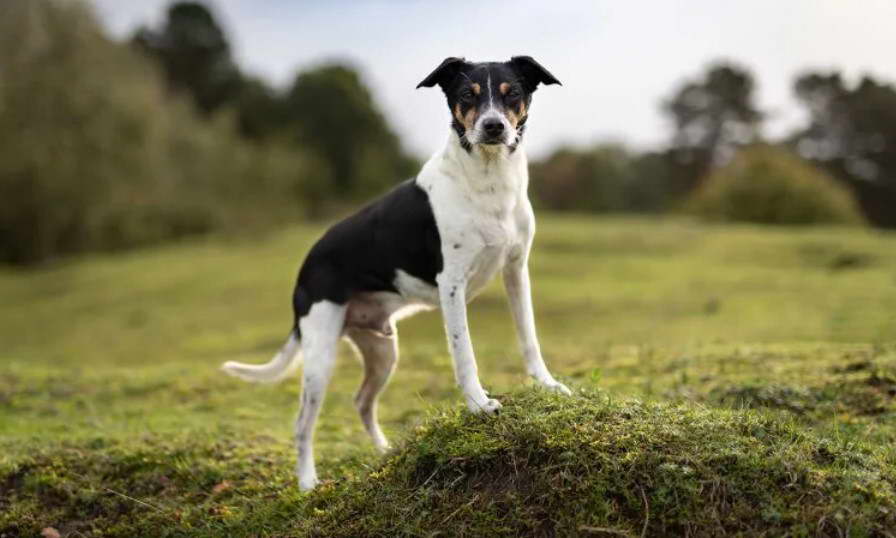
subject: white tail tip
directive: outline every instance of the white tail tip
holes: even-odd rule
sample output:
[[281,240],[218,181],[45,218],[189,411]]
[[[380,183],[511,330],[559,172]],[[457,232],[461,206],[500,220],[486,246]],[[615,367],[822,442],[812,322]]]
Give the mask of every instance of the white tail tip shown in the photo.
[[268,363],[259,365],[247,364],[234,361],[228,361],[223,364],[220,369],[230,375],[250,382],[273,383],[281,380],[294,370],[298,363],[298,340],[295,333],[291,333],[287,341],[278,353]]

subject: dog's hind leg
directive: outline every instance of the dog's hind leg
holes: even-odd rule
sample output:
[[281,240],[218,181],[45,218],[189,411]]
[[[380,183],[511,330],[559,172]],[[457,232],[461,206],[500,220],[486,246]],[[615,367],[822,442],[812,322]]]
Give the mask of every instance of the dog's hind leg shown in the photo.
[[297,474],[300,490],[310,490],[318,483],[313,453],[313,440],[315,425],[335,363],[338,342],[344,327],[346,307],[326,300],[313,304],[307,314],[298,321],[302,336],[301,342],[304,359],[303,384],[300,413],[296,421],[296,443],[298,455]]
[[377,417],[377,402],[379,394],[386,385],[390,376],[394,369],[398,359],[398,353],[397,334],[393,326],[391,332],[387,335],[363,329],[348,329],[347,334],[356,347],[363,361],[364,369],[364,377],[361,385],[355,397],[355,404],[365,428],[370,435],[375,446],[383,451],[389,448],[388,442],[379,425]]

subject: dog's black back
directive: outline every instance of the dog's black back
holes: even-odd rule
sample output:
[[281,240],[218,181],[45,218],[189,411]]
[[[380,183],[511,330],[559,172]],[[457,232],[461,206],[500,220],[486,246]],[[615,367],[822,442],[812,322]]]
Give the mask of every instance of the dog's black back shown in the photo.
[[344,305],[355,293],[384,291],[397,292],[393,282],[399,269],[431,285],[436,286],[436,275],[442,270],[443,262],[441,251],[440,237],[427,193],[412,179],[402,183],[377,200],[330,228],[311,249],[301,268],[293,295],[294,329],[298,333],[298,320],[307,314],[312,304],[322,300]]

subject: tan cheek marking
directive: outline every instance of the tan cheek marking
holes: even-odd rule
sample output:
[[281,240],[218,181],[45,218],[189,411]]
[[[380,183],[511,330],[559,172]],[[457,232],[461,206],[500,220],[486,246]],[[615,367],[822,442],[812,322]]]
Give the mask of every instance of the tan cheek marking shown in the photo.
[[462,122],[467,130],[471,130],[474,128],[477,112],[476,108],[474,107],[469,109],[464,117]]
[[526,114],[526,110],[525,103],[521,101],[519,105],[519,110],[516,110],[508,108],[506,112],[506,115],[512,127],[516,129],[520,121],[524,118]]
[[499,87],[499,91],[502,95],[506,95],[508,92],[510,88],[510,84],[506,82],[502,82]]
[[460,104],[456,104],[454,110],[454,115],[457,121],[463,125],[468,130],[472,130],[475,123],[476,113],[475,107],[469,109],[465,115],[462,113]]
[[520,101],[520,109],[518,117],[518,123],[527,117],[527,110],[526,105],[524,101]]
[[519,121],[519,117],[515,111],[511,109],[507,109],[506,116],[508,120],[511,125],[511,127],[515,129],[517,126]]
[[460,104],[456,104],[454,110],[454,116],[457,121],[462,124],[464,123],[464,119],[461,110]]
[[474,83],[470,86],[472,90],[475,95],[479,95],[481,91],[481,87],[478,83]]

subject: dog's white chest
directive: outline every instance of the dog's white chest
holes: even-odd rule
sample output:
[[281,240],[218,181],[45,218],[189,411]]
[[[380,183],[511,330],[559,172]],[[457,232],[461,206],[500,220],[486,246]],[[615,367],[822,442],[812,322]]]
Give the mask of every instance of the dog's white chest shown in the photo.
[[471,195],[463,192],[442,196],[440,206],[433,205],[442,242],[444,273],[455,276],[461,275],[466,285],[466,299],[471,300],[491,281],[506,263],[511,254],[519,251],[525,242],[524,232],[521,228],[516,208],[521,201],[513,197],[513,192],[485,192]]
[[471,226],[463,235],[470,238],[469,252],[458,258],[455,263],[467,263],[465,270],[467,277],[467,299],[472,299],[494,278],[497,273],[505,264],[510,253],[521,244],[520,232],[512,219],[481,218],[470,222]]
[[449,144],[443,153],[436,155],[425,164],[416,181],[427,193],[439,233],[443,258],[443,277],[455,282],[464,282],[466,289],[466,299],[470,300],[491,281],[511,257],[519,255],[527,248],[531,226],[531,207],[526,197],[528,178],[525,156],[520,152],[504,157],[483,155],[478,153],[468,154],[458,147]]

